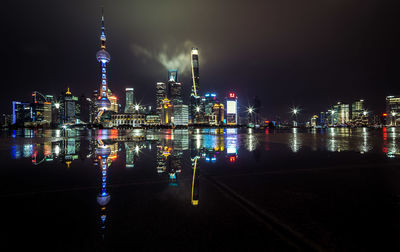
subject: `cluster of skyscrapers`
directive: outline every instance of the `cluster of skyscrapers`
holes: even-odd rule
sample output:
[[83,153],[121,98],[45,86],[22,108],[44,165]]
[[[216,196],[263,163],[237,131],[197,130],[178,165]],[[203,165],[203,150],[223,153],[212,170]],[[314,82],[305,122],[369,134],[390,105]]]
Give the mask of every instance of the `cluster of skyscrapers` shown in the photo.
[[[75,125],[88,125],[111,128],[116,127],[137,127],[150,126],[183,127],[190,125],[207,125],[211,126],[234,125],[239,124],[238,111],[238,98],[236,93],[230,91],[225,97],[219,97],[213,92],[200,92],[199,49],[193,47],[190,53],[191,72],[190,95],[188,100],[184,99],[183,84],[179,80],[178,69],[169,69],[166,81],[157,82],[155,86],[156,107],[139,105],[135,100],[134,87],[125,88],[126,96],[124,109],[118,102],[118,98],[110,91],[108,80],[107,67],[112,57],[106,50],[106,37],[104,21],[104,14],[101,19],[100,49],[96,54],[96,58],[101,67],[99,88],[93,91],[93,95],[87,98],[83,95],[79,96],[73,96],[69,88],[57,96],[49,95],[44,95],[36,91],[32,92],[32,102],[12,101],[12,116],[2,115],[2,125],[12,125],[26,127],[47,126],[52,127]],[[331,107],[328,111],[313,115],[310,121],[310,126],[366,126],[372,124],[399,125],[400,111],[400,97],[388,96],[386,100],[386,111],[380,116],[372,117],[370,112],[365,108],[364,100],[359,100],[349,104],[339,102]],[[256,98],[254,105],[247,110],[248,125],[256,125],[262,122],[260,115],[260,101]]]
[[400,96],[386,96],[386,106],[385,111],[381,114],[373,113],[366,108],[365,104],[365,100],[361,99],[350,104],[338,102],[325,112],[320,112],[319,114],[313,115],[310,122],[310,126],[314,127],[319,126],[380,126],[378,125],[396,126],[400,125]]

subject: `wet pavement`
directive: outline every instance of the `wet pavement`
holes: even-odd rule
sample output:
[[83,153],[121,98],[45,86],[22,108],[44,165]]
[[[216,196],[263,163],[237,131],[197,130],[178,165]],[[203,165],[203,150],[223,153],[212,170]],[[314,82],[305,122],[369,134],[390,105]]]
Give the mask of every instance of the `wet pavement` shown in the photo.
[[0,156],[3,161],[2,167],[1,212],[3,227],[2,246],[11,246],[16,250],[25,247],[57,251],[109,251],[210,250],[217,251],[236,250],[253,251],[261,247],[265,251],[315,250],[336,251],[399,250],[400,170],[400,129],[389,128],[377,129],[355,129],[300,130],[294,129],[283,131],[236,129],[210,129],[149,131],[139,130],[124,131],[112,130],[87,131],[61,130],[26,130],[1,133]]

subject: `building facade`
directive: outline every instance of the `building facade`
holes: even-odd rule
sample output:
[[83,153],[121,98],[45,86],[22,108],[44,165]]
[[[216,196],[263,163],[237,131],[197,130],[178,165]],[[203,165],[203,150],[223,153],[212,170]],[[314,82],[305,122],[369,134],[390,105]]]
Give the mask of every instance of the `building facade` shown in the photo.
[[174,116],[173,124],[177,126],[187,126],[188,124],[188,117],[189,119],[188,112],[188,106],[186,105],[182,105],[182,104],[180,105],[174,105],[173,112],[173,118]]
[[134,88],[127,88],[125,89],[126,95],[126,100],[125,104],[124,113],[133,113],[135,112],[134,101]]
[[112,120],[112,124],[114,127],[123,126],[138,127],[146,124],[146,115],[141,113],[125,113],[123,114],[115,114],[111,115]]
[[191,65],[192,81],[190,98],[189,113],[189,122],[192,123],[199,123],[197,119],[195,118],[199,118],[198,113],[202,111],[199,111],[201,100],[199,90],[199,52],[198,48],[192,48],[191,53]]
[[238,121],[237,101],[237,97],[235,93],[231,92],[230,92],[226,100],[226,123],[228,125],[237,125]]
[[400,125],[400,119],[399,121],[400,115],[400,96],[387,96],[386,99],[386,115],[387,113],[386,120],[386,125],[395,126],[396,126]]

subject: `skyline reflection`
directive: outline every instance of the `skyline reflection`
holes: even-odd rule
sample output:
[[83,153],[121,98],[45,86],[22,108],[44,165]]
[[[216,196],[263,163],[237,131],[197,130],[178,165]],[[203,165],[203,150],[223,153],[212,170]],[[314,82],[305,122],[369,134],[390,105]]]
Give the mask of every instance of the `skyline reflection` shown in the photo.
[[[97,211],[94,219],[98,225],[99,238],[107,239],[109,230],[113,227],[113,218],[117,217],[114,209],[119,200],[119,209],[124,209],[121,205],[120,187],[129,187],[129,192],[136,198],[135,189],[141,186],[142,190],[149,190],[152,196],[157,194],[163,205],[166,198],[172,205],[181,200],[183,205],[191,209],[198,209],[205,205],[209,206],[209,195],[200,189],[207,186],[209,174],[214,173],[221,178],[229,178],[231,172],[235,176],[241,176],[240,172],[245,166],[249,173],[276,173],[276,166],[281,167],[279,174],[285,174],[285,170],[298,169],[296,165],[299,156],[304,155],[307,164],[302,167],[319,165],[308,161],[316,160],[325,154],[325,160],[330,161],[333,152],[337,153],[335,162],[348,162],[340,159],[342,154],[352,152],[354,159],[363,158],[370,154],[381,154],[384,159],[391,160],[400,157],[399,132],[396,128],[385,128],[374,130],[365,128],[357,129],[321,129],[303,130],[298,128],[282,131],[269,129],[263,130],[226,128],[228,129],[124,130],[101,130],[95,131],[61,130],[27,130],[10,132],[7,142],[10,141],[9,154],[13,162],[20,160],[28,164],[28,168],[41,174],[45,171],[57,176],[60,171],[65,177],[60,178],[61,183],[72,184],[80,188],[80,178],[84,178],[90,189],[90,198],[96,204],[91,208]],[[315,153],[310,160],[308,154]],[[70,180],[72,175],[77,182]]]
[[[308,132],[300,131],[296,128],[291,129],[290,133],[271,133],[271,129],[263,132],[252,129],[247,129],[243,132],[238,132],[238,129],[210,129],[151,131],[137,130],[126,132],[115,130],[100,130],[96,132],[83,133],[79,131],[71,130],[64,132],[57,130],[50,130],[41,132],[30,130],[13,131],[11,135],[13,139],[22,138],[26,141],[14,141],[10,148],[12,159],[31,158],[34,165],[38,165],[47,162],[63,162],[68,168],[74,160],[83,159],[87,156],[94,155],[94,148],[90,145],[83,150],[80,144],[87,139],[95,138],[102,140],[114,141],[119,144],[116,152],[124,151],[126,168],[133,168],[136,160],[143,150],[158,149],[157,155],[158,165],[156,169],[158,173],[169,172],[171,180],[175,180],[182,166],[183,152],[190,151],[192,157],[197,156],[202,160],[212,163],[223,156],[231,163],[235,163],[241,151],[253,152],[260,147],[267,151],[271,149],[271,143],[277,142],[281,143],[286,140],[290,150],[294,153],[298,153],[304,147],[310,147],[312,151],[327,151],[331,152],[354,151],[362,154],[379,150],[389,157],[398,156],[400,147],[398,141],[400,132],[393,128],[384,128],[379,131],[372,131],[366,128],[356,129],[337,129],[333,128],[319,130],[313,129]],[[41,136],[41,142],[33,142],[31,138]]]

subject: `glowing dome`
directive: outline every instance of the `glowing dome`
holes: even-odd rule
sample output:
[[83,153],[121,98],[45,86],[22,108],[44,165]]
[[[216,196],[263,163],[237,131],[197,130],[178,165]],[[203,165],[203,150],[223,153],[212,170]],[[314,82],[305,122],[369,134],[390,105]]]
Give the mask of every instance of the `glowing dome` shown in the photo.
[[109,62],[111,58],[109,53],[103,49],[101,50],[96,53],[96,57],[98,61],[103,63],[107,63]]
[[108,98],[104,99],[103,98],[96,101],[96,103],[98,108],[107,108],[111,107],[111,102],[107,99]]

